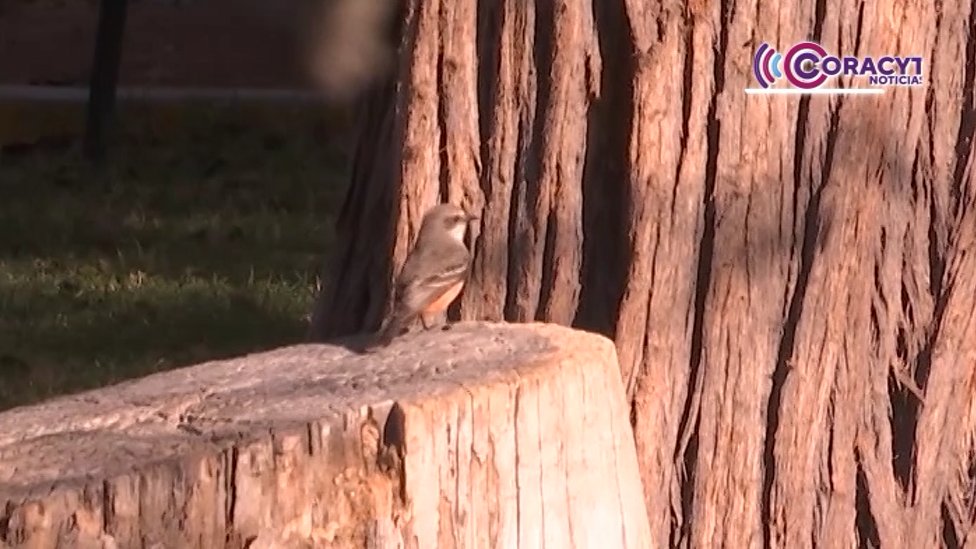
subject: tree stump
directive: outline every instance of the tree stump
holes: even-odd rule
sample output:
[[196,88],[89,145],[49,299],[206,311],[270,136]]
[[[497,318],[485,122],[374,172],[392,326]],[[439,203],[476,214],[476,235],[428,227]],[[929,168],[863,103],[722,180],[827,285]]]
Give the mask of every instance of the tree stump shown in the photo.
[[411,334],[372,354],[357,354],[342,343],[298,346],[166,372],[114,386],[0,414],[0,545],[31,547],[347,547],[648,548],[650,532],[614,345],[604,337],[546,324],[517,325],[461,323],[448,330]]

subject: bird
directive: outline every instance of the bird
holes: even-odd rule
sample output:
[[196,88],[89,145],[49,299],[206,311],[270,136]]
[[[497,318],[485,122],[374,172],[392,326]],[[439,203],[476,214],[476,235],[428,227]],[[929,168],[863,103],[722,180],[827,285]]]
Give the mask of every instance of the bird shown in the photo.
[[417,239],[396,280],[392,313],[379,329],[371,347],[383,346],[390,343],[420,315],[424,329],[430,330],[435,316],[445,311],[460,294],[466,281],[471,261],[471,255],[464,241],[469,224],[480,218],[455,205],[445,203],[434,206],[425,213]]

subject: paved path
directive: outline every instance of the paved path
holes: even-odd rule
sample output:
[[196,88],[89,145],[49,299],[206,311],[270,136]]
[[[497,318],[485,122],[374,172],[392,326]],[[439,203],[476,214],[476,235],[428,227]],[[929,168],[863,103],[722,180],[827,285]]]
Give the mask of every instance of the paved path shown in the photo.
[[[326,100],[318,93],[308,90],[278,89],[192,88],[128,87],[120,87],[117,91],[117,98],[121,101],[142,101],[161,102],[195,100],[214,101],[247,101],[252,100],[289,103],[322,103]],[[23,85],[0,85],[0,100],[68,102],[88,102],[88,87],[31,86]]]

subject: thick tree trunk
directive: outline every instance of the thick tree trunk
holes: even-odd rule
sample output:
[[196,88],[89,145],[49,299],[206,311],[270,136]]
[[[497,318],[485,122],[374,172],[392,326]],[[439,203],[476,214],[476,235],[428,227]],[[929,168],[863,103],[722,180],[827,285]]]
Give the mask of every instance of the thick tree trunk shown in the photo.
[[[424,209],[441,199],[483,211],[472,278],[452,316],[462,318],[553,321],[603,332],[615,339],[629,393],[652,533],[658,545],[803,547],[865,544],[920,547],[974,543],[976,432],[976,182],[974,175],[976,9],[970,0],[923,2],[772,1],[670,2],[624,1],[406,0],[396,84],[388,84],[364,102],[363,131],[343,220],[335,283],[319,302],[312,329],[319,338],[376,327],[388,303],[391,278],[404,258]],[[845,55],[922,55],[926,85],[875,96],[748,96],[752,53],[762,40],[785,46],[808,38]]]

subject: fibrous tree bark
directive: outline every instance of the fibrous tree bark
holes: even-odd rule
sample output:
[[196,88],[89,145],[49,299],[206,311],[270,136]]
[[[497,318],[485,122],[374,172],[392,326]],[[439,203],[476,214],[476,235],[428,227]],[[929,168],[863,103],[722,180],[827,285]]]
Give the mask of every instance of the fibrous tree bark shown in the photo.
[[[604,1],[404,0],[397,73],[363,100],[358,145],[331,286],[318,303],[312,330],[319,338],[375,328],[388,305],[392,277],[404,258],[425,208],[442,199],[481,211],[472,277],[452,316],[465,319],[539,320],[576,325],[614,338],[629,396],[649,518],[657,546],[931,546],[976,543],[976,473],[976,185],[973,135],[976,128],[976,8],[970,0],[868,2],[844,0]],[[922,55],[925,85],[890,89],[880,96],[750,96],[752,55],[761,41],[786,46],[809,38],[842,55]]]

